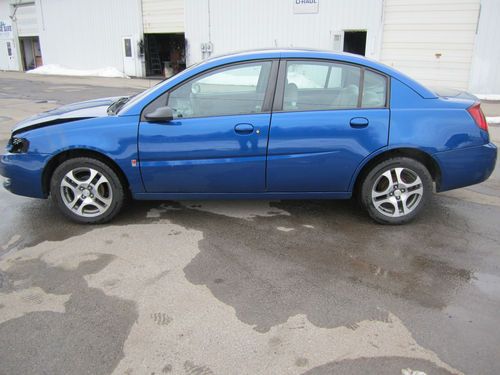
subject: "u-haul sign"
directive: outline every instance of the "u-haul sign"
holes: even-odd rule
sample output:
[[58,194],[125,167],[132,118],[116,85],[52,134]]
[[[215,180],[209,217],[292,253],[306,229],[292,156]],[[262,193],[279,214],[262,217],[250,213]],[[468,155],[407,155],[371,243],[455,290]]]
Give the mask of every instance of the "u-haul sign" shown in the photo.
[[293,2],[293,9],[295,14],[303,14],[314,13],[318,13],[319,9],[319,0],[292,0]]

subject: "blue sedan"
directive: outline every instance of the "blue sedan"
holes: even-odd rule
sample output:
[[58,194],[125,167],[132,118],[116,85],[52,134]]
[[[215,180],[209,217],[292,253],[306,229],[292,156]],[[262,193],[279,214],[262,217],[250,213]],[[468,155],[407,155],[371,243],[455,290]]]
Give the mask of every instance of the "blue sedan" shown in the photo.
[[419,214],[433,193],[467,186],[487,180],[494,168],[498,149],[490,142],[486,120],[476,98],[464,92],[438,92],[430,90],[403,74],[383,64],[355,55],[303,50],[268,50],[235,54],[207,60],[133,97],[107,98],[77,103],[39,114],[21,122],[14,129],[0,163],[0,173],[6,177],[4,186],[13,193],[30,197],[51,198],[67,217],[81,223],[101,223],[112,219],[121,209],[126,195],[142,200],[220,199],[347,199],[356,195],[372,218],[381,223],[404,224]]

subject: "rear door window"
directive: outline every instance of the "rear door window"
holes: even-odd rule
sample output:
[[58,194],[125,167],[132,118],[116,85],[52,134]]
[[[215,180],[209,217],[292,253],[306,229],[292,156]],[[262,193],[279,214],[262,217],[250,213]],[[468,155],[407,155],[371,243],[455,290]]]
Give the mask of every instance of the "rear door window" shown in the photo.
[[[386,106],[387,86],[387,77],[356,65],[333,62],[313,61],[292,61],[286,62],[286,76],[283,99],[283,111],[310,111],[361,108],[382,108]],[[363,93],[359,92],[362,88]],[[363,85],[360,84],[363,79]]]
[[356,66],[347,64],[310,61],[288,61],[286,71],[286,79],[284,91],[283,111],[292,111],[329,110],[340,109],[357,108],[358,104],[361,73],[361,69]]

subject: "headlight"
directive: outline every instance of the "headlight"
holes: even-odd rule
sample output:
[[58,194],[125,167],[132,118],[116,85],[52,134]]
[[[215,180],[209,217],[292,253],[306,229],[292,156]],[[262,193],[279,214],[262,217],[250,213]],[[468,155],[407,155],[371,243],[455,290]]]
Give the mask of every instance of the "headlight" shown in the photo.
[[12,137],[9,141],[7,147],[7,151],[11,153],[24,153],[28,151],[29,145],[29,141],[24,138]]

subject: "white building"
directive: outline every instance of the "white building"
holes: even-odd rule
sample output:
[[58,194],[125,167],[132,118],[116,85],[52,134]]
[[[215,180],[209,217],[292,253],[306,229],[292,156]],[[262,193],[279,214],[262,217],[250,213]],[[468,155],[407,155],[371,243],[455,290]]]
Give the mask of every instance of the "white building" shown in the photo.
[[196,62],[212,54],[222,54],[237,50],[267,47],[307,47],[338,51],[356,52],[381,61],[406,73],[425,84],[470,89],[477,93],[500,93],[500,43],[495,42],[496,24],[500,18],[500,0],[272,0],[241,0],[237,1],[215,0],[186,0],[186,38],[188,42],[187,54],[188,64]]
[[381,61],[405,72],[425,84],[468,89],[476,93],[500,93],[500,74],[497,67],[500,63],[500,43],[495,43],[496,23],[500,16],[500,0],[105,0],[0,0],[0,70],[25,70],[42,64],[57,64],[74,69],[95,69],[111,66],[131,76],[170,74],[207,57],[242,50],[272,47],[302,47],[359,53]]

